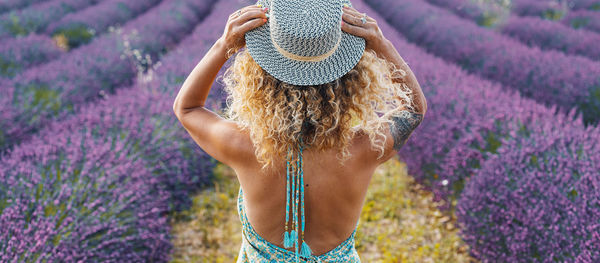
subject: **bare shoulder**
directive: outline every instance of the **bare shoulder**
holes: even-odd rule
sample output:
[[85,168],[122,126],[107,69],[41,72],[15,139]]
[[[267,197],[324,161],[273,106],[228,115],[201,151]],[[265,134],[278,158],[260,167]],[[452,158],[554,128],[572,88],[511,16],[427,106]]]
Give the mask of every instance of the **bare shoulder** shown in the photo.
[[202,150],[215,159],[231,167],[242,165],[247,166],[251,160],[255,160],[253,144],[250,139],[249,133],[241,127],[237,122],[225,119],[217,114],[203,107],[177,114],[177,116],[183,126]]
[[378,148],[371,144],[371,138],[363,130],[357,129],[355,131],[355,135],[352,142],[352,153],[355,154],[359,161],[363,163],[370,163],[376,165],[382,164],[396,155],[399,150],[404,146],[415,129],[419,126],[423,119],[424,114],[415,112],[403,111],[390,117],[391,123],[389,124],[385,124],[382,131],[383,136],[381,136],[376,140],[382,143],[383,149]]
[[[388,160],[393,156],[388,153],[389,152],[386,146],[389,139],[384,143],[382,145],[384,149],[379,149],[371,144],[371,139],[367,133],[360,129],[356,129],[355,134],[352,140],[351,152],[360,163],[365,164],[376,166]],[[377,140],[383,140],[389,136],[386,135],[385,137],[377,138]]]
[[227,164],[231,167],[244,167],[255,166],[258,162],[255,153],[255,148],[253,144],[248,130],[242,128],[235,121],[227,121],[225,129],[222,129],[223,133],[222,135],[224,139],[223,142],[228,150],[226,153]]

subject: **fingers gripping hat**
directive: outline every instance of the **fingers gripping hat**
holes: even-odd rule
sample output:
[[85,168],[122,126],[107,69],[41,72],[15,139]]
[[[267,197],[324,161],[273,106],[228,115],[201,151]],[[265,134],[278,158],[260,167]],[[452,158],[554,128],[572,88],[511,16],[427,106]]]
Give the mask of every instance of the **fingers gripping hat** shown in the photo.
[[362,56],[365,49],[365,42],[363,38],[352,35],[341,30],[342,8],[344,4],[352,5],[348,0],[260,0],[256,3],[269,8],[269,21],[263,25],[246,33],[245,37],[247,50],[260,67],[276,78],[284,82],[295,85],[319,85],[336,80],[351,70],[358,62]]

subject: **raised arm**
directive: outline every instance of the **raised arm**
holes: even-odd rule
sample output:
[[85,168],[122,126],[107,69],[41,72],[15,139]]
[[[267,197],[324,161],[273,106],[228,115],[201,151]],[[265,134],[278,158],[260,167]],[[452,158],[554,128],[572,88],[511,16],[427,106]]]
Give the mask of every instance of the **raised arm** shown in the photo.
[[227,60],[229,51],[236,52],[245,45],[244,34],[248,31],[264,24],[267,20],[264,9],[253,5],[242,8],[240,12],[233,13],[229,18],[222,37],[218,39],[185,80],[174,102],[173,109],[176,116],[194,140],[203,150],[214,158],[228,165],[237,161],[233,158],[242,159],[248,157],[239,151],[247,148],[242,136],[235,123],[224,119],[204,107],[207,98],[211,87],[219,71]]
[[412,100],[414,112],[404,110],[390,117],[394,124],[390,126],[390,134],[393,139],[393,144],[392,148],[396,152],[404,145],[414,130],[419,126],[422,121],[427,108],[426,99],[414,74],[408,65],[403,59],[389,40],[385,39],[382,43],[382,46],[376,50],[377,54],[396,65],[396,67],[403,70],[407,73],[403,78],[395,79],[398,82],[404,82],[412,91],[413,96]]
[[344,7],[342,30],[354,35],[365,38],[366,42],[366,48],[374,50],[378,56],[394,64],[396,68],[407,72],[405,76],[394,79],[395,82],[403,82],[411,89],[413,95],[412,100],[414,112],[403,110],[390,117],[393,123],[390,127],[386,134],[386,147],[384,155],[380,160],[382,162],[392,157],[406,142],[412,133],[422,121],[427,109],[426,99],[414,74],[408,65],[404,60],[390,41],[385,38],[379,27],[374,19],[367,16],[365,25],[361,20],[363,14],[351,7]]

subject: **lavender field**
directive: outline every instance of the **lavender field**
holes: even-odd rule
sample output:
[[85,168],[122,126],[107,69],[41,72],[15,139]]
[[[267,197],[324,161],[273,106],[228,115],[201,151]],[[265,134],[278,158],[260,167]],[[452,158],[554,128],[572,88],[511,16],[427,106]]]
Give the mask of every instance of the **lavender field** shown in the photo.
[[[1,0],[0,13],[0,262],[171,262],[181,240],[173,236],[171,219],[194,206],[194,196],[210,187],[218,163],[197,146],[171,112],[176,93],[198,61],[222,33],[228,15],[238,8],[253,3],[247,0]],[[600,22],[600,0],[352,0],[353,6],[377,20],[385,36],[392,42],[417,76],[429,104],[425,119],[398,154],[415,184],[431,193],[438,210],[455,218],[458,238],[467,245],[469,256],[483,262],[600,262]],[[219,113],[226,106],[222,83],[216,81],[206,105]],[[394,195],[381,193],[381,198],[393,205]]]

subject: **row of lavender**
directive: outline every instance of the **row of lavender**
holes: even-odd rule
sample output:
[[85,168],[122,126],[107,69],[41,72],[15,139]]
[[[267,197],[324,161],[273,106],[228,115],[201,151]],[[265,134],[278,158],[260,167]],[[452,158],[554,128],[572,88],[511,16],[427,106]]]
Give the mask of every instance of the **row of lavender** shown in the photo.
[[552,119],[532,125],[530,129],[510,131],[515,135],[503,141],[496,154],[489,157],[467,183],[457,204],[456,213],[461,230],[462,238],[473,247],[472,251],[477,257],[491,261],[498,259],[504,262],[600,262],[600,161],[600,129],[596,127],[582,128],[578,119],[574,126],[570,117],[558,115]]
[[[151,71],[129,88],[122,89],[93,104],[83,105],[76,114],[59,123],[55,122],[44,131],[18,147],[0,161],[0,222],[0,233],[13,233],[6,235],[0,234],[0,249],[0,261],[45,259],[51,261],[167,261],[171,246],[169,242],[169,226],[165,221],[170,211],[182,209],[189,205],[189,192],[207,183],[209,170],[212,166],[211,159],[196,145],[173,115],[172,106],[176,92],[187,75],[221,33],[227,17],[240,3],[233,4],[229,1],[222,1],[214,6],[213,11],[176,49],[169,52]],[[210,97],[214,110],[219,109],[224,99],[217,84]],[[22,227],[31,220],[28,227]]]
[[599,32],[600,34],[600,11],[579,10],[577,11],[570,12],[561,20],[563,24],[565,24],[575,28],[580,28],[592,31]]
[[[433,6],[423,1],[403,1],[400,8],[381,8],[382,15],[390,18],[390,22],[410,40],[435,54],[460,65],[466,70],[500,82],[509,87],[517,89],[522,95],[533,98],[540,102],[550,105],[558,105],[564,112],[575,106],[583,113],[586,122],[596,122],[600,115],[600,63],[578,56],[568,56],[560,52],[551,50],[543,51],[536,47],[527,47],[520,42],[481,27],[471,21],[462,19],[447,11]],[[388,1],[382,1],[373,3],[382,6]]]
[[64,50],[57,46],[53,40],[49,36],[33,34],[28,35],[28,36],[15,39],[11,39],[0,41],[0,78],[11,78],[27,68],[55,59],[64,54]]
[[596,0],[528,0],[511,0],[511,9],[515,12],[522,15],[528,15],[541,16],[548,12],[557,12],[573,10],[575,11],[582,10],[600,10],[600,1]]
[[535,16],[540,17],[546,19],[555,20],[560,19],[570,10],[568,2],[553,0],[544,1],[528,0],[512,0],[511,3],[511,11],[516,14],[522,16]]
[[66,14],[94,5],[105,0],[52,0],[32,5],[24,9],[18,10],[1,15],[0,16],[0,39],[22,35],[27,35],[31,33],[39,32],[45,29],[47,25],[54,21],[58,20]]
[[552,49],[561,51],[567,54],[584,56],[594,60],[600,61],[600,33],[596,33],[592,31],[577,29],[573,29],[562,24],[534,17],[519,17],[513,16],[501,26],[500,31],[504,34],[520,40],[530,46],[537,46],[543,49]]
[[5,0],[1,2],[0,3],[0,13],[2,13],[19,9],[27,6],[33,4],[42,2],[48,0]]
[[486,5],[468,0],[429,0],[427,1],[441,7],[451,10],[458,15],[465,18],[476,21],[480,25],[494,27],[501,33],[517,39],[531,46],[537,46],[543,49],[552,49],[561,51],[567,54],[581,55],[596,60],[600,60],[600,44],[600,34],[585,30],[577,30],[559,23],[535,17],[528,17],[510,16],[503,7],[490,4]]
[[596,262],[600,260],[600,206],[600,177],[597,173],[600,168],[600,145],[593,143],[600,140],[600,128],[591,126],[585,127],[580,116],[576,118],[572,109],[569,114],[555,113],[556,106],[546,107],[500,85],[463,72],[460,68],[432,56],[402,38],[375,12],[388,13],[384,17],[397,28],[403,2],[366,0],[375,11],[358,1],[353,5],[378,20],[384,34],[392,41],[409,63],[420,81],[428,99],[428,113],[422,125],[415,131],[414,138],[399,152],[411,172],[421,182],[430,186],[438,198],[458,197],[457,212],[463,238],[470,245],[472,254],[485,262],[546,262],[555,260],[561,262]]
[[600,32],[600,1],[595,0],[581,1],[561,1],[553,0],[549,1],[529,0],[513,0],[511,10],[516,14],[523,16],[535,16],[552,20],[558,20],[563,24],[575,28],[580,28],[598,32]]
[[[63,49],[72,49],[89,42],[95,36],[106,31],[112,25],[116,26],[120,23],[126,22],[157,4],[160,0],[138,0],[134,1],[118,0],[108,0],[97,5],[89,7],[76,13],[72,13],[55,22],[52,23],[47,27],[45,35],[37,34],[30,34],[25,37],[3,40],[0,47],[0,77],[11,78],[22,71],[33,66],[38,65],[57,58],[64,53]],[[59,38],[64,37],[62,50],[52,38]]]
[[117,26],[144,12],[150,8],[158,4],[161,0],[105,0],[104,2],[76,13],[72,13],[55,22],[48,25],[45,31],[47,35],[62,35],[67,38],[69,47],[76,47],[82,44],[88,43],[93,36],[97,34],[105,31],[111,26]]
[[[120,257],[134,262],[150,258],[164,260],[165,247],[164,221],[152,219],[169,210],[162,200],[175,199],[180,188],[198,183],[184,175],[191,171],[203,171],[198,165],[206,165],[206,158],[170,115],[174,89],[178,87],[199,58],[190,59],[189,54],[201,55],[222,29],[228,4],[222,3],[215,10],[223,10],[221,14],[207,20],[180,49],[162,60],[162,65],[150,84],[139,83],[133,88],[120,91],[95,105],[74,110],[78,113],[59,124],[55,122],[50,128],[19,147],[4,161],[7,172],[45,174],[41,176],[9,176],[1,183],[26,192],[25,197],[35,196],[39,202],[27,202],[25,198],[14,201],[15,192],[1,191],[12,195],[6,199],[0,198],[0,208],[11,200],[6,213],[0,212],[0,222],[11,222],[4,233],[26,233],[19,236],[13,236],[0,243],[13,245],[10,251],[20,251],[5,261],[19,257],[26,259],[56,255],[58,260],[71,261],[78,259],[94,261],[114,261]],[[553,160],[551,155],[580,154],[583,165],[598,154],[597,145],[577,143],[598,140],[589,134],[599,134],[589,131],[588,136],[578,139],[584,129],[580,121],[558,114],[557,123],[548,122],[554,116],[553,111],[513,94],[502,93],[502,87],[463,73],[459,69],[432,57],[401,39],[391,28],[385,26],[384,30],[411,63],[423,85],[430,103],[427,125],[442,125],[421,127],[415,137],[450,129],[454,134],[442,134],[448,141],[440,143],[442,150],[431,151],[436,158],[444,158],[447,150],[468,143],[454,153],[469,153],[467,157],[482,153],[480,157],[473,158],[493,172],[506,160],[522,161],[520,156],[508,156],[513,150],[523,145],[529,146],[526,152],[531,163],[519,163],[534,171],[551,171],[553,167],[540,167],[533,164],[561,161],[585,175],[585,166],[573,165],[571,158]],[[593,199],[595,181],[583,181],[573,187],[578,208],[568,202],[554,208],[547,215],[565,210],[579,212],[587,207],[581,200],[592,204],[599,199]],[[547,221],[528,222],[519,218],[519,204],[515,204],[515,217],[525,225],[519,232],[529,234],[529,243],[515,244],[516,252],[539,238],[526,230],[546,225]],[[569,131],[575,136],[567,141],[560,138],[549,148],[547,139],[537,143],[541,136],[551,135],[551,128],[561,132]],[[140,197],[128,196],[133,188],[159,198],[141,209],[134,206],[148,201]],[[105,199],[130,201],[134,205],[117,207],[112,210],[98,205]],[[436,146],[423,141],[422,145],[407,145],[405,149],[412,155],[423,155],[426,147]],[[583,239],[591,249],[599,236],[582,236],[570,249],[575,252],[580,247]],[[561,217],[555,224],[578,230],[594,230],[593,225],[571,226],[581,221],[575,221],[563,224]],[[119,187],[113,182],[127,179],[126,173],[132,173],[132,181],[143,180],[148,184],[144,186],[134,183]],[[101,177],[80,179],[89,170],[93,174],[116,174],[114,181]],[[491,233],[485,243],[493,253],[495,247],[502,246]],[[487,231],[512,229],[508,218]],[[25,222],[42,213],[46,217],[35,217],[37,224],[27,230]],[[591,253],[581,252],[577,255],[582,260],[599,258]],[[563,145],[592,145],[568,152]],[[113,219],[104,226],[93,221],[99,217]],[[65,230],[45,231],[44,227],[63,225]],[[495,204],[480,194],[476,198],[489,201],[493,208],[503,207],[503,203]],[[74,184],[81,182],[83,186],[58,184],[73,177]],[[473,215],[477,223],[487,227],[489,222]],[[597,221],[597,214],[591,214],[583,223]],[[26,235],[30,233],[42,238],[38,244]],[[98,189],[109,196],[99,197],[84,192],[95,193]],[[218,95],[210,99],[218,105],[222,98]],[[555,193],[559,193],[563,185],[556,183]],[[522,174],[516,174],[515,179],[529,179]],[[565,250],[555,250],[559,260]],[[69,206],[65,195],[75,199]],[[468,163],[473,159],[456,154]],[[439,171],[432,163],[423,166]],[[60,138],[50,143],[44,143],[48,138]],[[470,138],[457,143],[463,134]],[[569,181],[559,178],[569,187],[573,186]],[[97,212],[92,216],[87,205]],[[472,166],[456,169],[475,170]],[[70,210],[76,204],[84,208]],[[45,241],[61,245],[47,246]],[[440,189],[446,186],[438,179]],[[549,183],[542,180],[540,188]],[[485,117],[474,116],[473,112],[479,113]],[[71,233],[77,233],[76,238],[70,238]],[[486,249],[474,248],[475,253]],[[491,160],[497,157],[496,167]],[[580,176],[587,180],[595,180],[589,177]],[[143,176],[132,172],[139,170]],[[116,236],[124,237],[125,243]],[[598,168],[588,164],[589,169]],[[515,110],[523,115],[514,115]],[[128,252],[140,250],[138,254]],[[586,198],[577,200],[578,195]]]
[[600,10],[600,1],[596,0],[566,0],[567,3],[569,7],[575,10],[584,9],[596,10]]
[[[0,136],[0,150],[7,149],[27,138],[49,123],[73,112],[75,107],[103,96],[123,86],[130,86],[138,71],[143,69],[150,61],[156,61],[159,55],[186,35],[193,27],[209,10],[211,1],[177,0],[165,0],[144,14],[129,22],[116,34],[108,34],[97,38],[91,43],[66,54],[61,59],[27,70],[1,87],[4,97],[0,98],[0,123],[2,127],[7,127]],[[125,56],[122,52],[129,52],[131,56]]]

